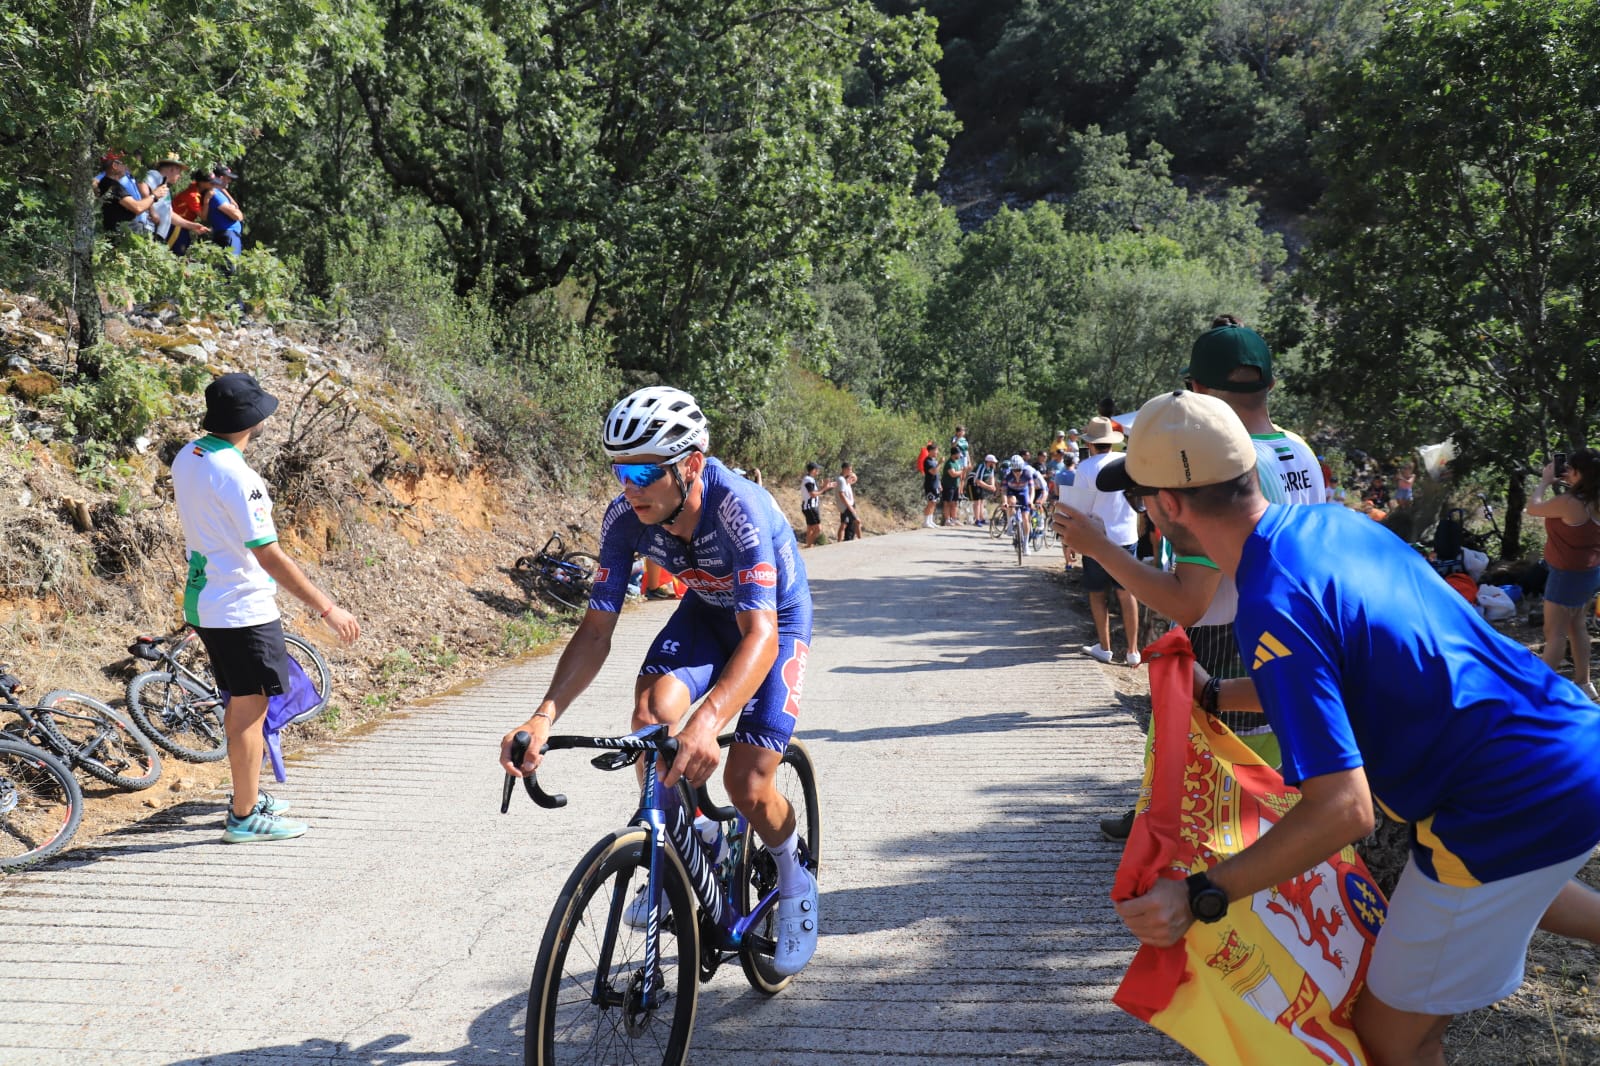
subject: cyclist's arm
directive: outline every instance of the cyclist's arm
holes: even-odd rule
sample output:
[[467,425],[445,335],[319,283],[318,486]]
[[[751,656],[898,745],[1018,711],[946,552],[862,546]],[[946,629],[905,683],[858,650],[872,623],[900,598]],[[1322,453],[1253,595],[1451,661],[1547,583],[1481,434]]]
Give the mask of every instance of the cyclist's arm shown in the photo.
[[310,581],[275,540],[251,549],[260,565],[280,586],[308,606],[338,635],[343,643],[350,644],[360,636],[360,625],[351,613],[339,607]]
[[[554,676],[543,699],[526,722],[508,732],[503,739],[500,762],[503,769],[518,776],[536,769],[542,760],[539,750],[549,735],[555,719],[592,683],[608,656],[619,613],[590,608],[559,658]],[[512,739],[519,730],[528,732],[533,738],[521,767],[514,766],[509,762]]]
[[737,611],[735,618],[742,636],[721,674],[699,707],[678,734],[679,752],[670,769],[662,778],[662,784],[670,789],[681,776],[698,786],[708,781],[720,760],[718,738],[723,728],[739,714],[768,676],[777,658],[778,650],[777,612],[773,610]]

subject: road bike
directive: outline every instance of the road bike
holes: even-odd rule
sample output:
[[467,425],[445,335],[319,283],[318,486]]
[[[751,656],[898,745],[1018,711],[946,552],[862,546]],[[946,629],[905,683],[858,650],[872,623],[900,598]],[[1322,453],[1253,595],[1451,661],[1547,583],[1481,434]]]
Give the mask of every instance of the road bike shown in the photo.
[[84,801],[80,786],[68,766],[36,746],[8,736],[0,740],[0,870],[16,871],[58,852],[70,841],[82,819]]
[[161,775],[162,765],[158,752],[131,722],[110,707],[87,696],[66,690],[51,691],[35,704],[22,703],[17,697],[25,689],[17,677],[0,671],[0,713],[8,713],[17,720],[0,728],[1,739],[20,740],[53,755],[70,768],[80,769],[101,781],[127,791],[138,791],[154,785]]
[[[695,1016],[699,982],[709,981],[723,963],[737,957],[750,984],[765,996],[779,993],[792,979],[773,970],[778,897],[776,864],[757,834],[737,810],[715,804],[704,786],[692,793],[685,781],[663,789],[657,771],[644,773],[639,808],[626,827],[603,837],[576,866],[557,899],[541,941],[529,994],[525,1043],[526,1066],[649,1062],[675,1066],[685,1061]],[[797,812],[800,861],[814,874],[819,867],[821,833],[814,770],[805,746],[792,739],[781,761],[776,784]],[[603,749],[591,764],[602,770],[621,770],[645,757],[669,766],[678,748],[664,725],[617,737],[551,736],[542,750]],[[638,884],[646,894],[647,917],[643,928],[630,927],[622,918]],[[532,773],[522,779],[530,798],[548,810],[566,805],[566,796],[546,794]],[[531,737],[518,733],[510,757],[520,765]],[[507,811],[516,779],[507,774],[501,811]],[[716,832],[707,841],[694,815],[699,810]]]
[[590,553],[566,550],[561,536],[554,532],[537,553],[517,558],[513,570],[533,585],[534,589],[563,606],[573,610],[586,610],[599,564],[598,559]]
[[[126,698],[130,716],[144,736],[177,757],[197,763],[222,760],[227,754],[227,738],[224,726],[224,701],[195,630],[186,627],[164,637],[140,636],[127,649],[137,659],[160,664],[157,668],[138,674],[128,682]],[[331,671],[319,651],[302,637],[285,632],[284,637],[287,655],[299,665],[317,693],[316,702],[291,718],[289,724],[307,721],[321,712],[327,704],[331,687]]]

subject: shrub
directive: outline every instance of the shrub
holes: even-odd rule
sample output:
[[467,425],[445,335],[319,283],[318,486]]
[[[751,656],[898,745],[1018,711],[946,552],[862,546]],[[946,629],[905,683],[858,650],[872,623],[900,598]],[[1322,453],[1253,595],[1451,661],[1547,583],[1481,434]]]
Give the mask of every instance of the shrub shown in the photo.
[[125,443],[134,440],[158,419],[172,412],[172,393],[192,391],[197,384],[192,375],[180,371],[165,362],[142,357],[137,351],[102,343],[94,349],[94,358],[100,367],[99,378],[65,387],[43,399],[43,405],[61,409],[64,429],[71,435],[105,443]]
[[102,244],[96,267],[97,281],[104,290],[140,305],[170,304],[182,317],[234,317],[241,309],[275,322],[287,317],[296,279],[296,265],[280,260],[269,247],[250,248],[236,258],[229,250],[204,240],[195,242],[184,256],[176,256],[159,241],[125,236]]

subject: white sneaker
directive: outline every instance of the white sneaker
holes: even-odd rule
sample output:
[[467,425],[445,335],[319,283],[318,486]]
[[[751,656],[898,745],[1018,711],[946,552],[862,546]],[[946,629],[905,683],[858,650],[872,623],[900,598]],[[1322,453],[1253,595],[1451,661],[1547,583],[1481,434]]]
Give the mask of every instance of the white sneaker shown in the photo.
[[1137,667],[1141,664],[1142,658],[1139,652],[1135,651],[1129,651],[1126,656],[1126,665],[1131,668]]
[[1100,662],[1105,663],[1111,663],[1113,658],[1112,653],[1097,643],[1092,645],[1084,646],[1082,650],[1086,654]]
[[[649,884],[644,884],[638,888],[634,897],[624,910],[623,920],[628,926],[638,929],[646,928],[648,920],[648,903],[646,893]],[[660,920],[664,926],[671,918],[670,910],[663,902]]]
[[935,528],[935,523],[932,517],[925,517],[924,528]]
[[1598,693],[1595,685],[1592,681],[1580,686],[1580,690],[1589,698],[1594,701],[1600,702],[1600,691]]
[[779,975],[788,976],[798,973],[810,961],[817,947],[819,914],[817,881],[813,873],[805,871],[810,886],[804,895],[794,898],[780,898],[777,906],[776,947],[771,967]]

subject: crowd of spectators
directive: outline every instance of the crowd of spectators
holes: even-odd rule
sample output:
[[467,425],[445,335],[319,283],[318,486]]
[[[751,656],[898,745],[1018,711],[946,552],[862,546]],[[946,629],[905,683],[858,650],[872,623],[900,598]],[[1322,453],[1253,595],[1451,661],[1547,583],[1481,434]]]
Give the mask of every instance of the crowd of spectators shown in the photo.
[[[230,188],[237,175],[227,166],[192,169],[177,155],[167,155],[141,176],[135,174],[121,151],[109,150],[101,158],[102,171],[94,177],[104,231],[109,234],[127,233],[139,238],[160,241],[179,256],[187,252],[195,238],[205,238],[237,255],[241,252],[244,214]],[[187,171],[189,180],[179,188]]]

